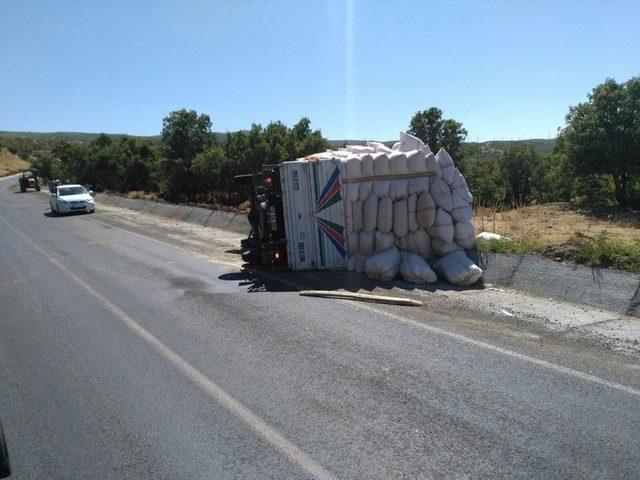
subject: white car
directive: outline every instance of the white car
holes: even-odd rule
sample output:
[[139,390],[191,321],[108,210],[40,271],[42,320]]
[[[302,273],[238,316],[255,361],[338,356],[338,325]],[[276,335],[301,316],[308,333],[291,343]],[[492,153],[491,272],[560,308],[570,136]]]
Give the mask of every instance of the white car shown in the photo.
[[93,192],[88,192],[82,185],[62,185],[56,187],[50,196],[50,203],[51,211],[55,214],[64,214],[74,212],[86,212],[93,213],[95,210],[95,203],[93,197]]

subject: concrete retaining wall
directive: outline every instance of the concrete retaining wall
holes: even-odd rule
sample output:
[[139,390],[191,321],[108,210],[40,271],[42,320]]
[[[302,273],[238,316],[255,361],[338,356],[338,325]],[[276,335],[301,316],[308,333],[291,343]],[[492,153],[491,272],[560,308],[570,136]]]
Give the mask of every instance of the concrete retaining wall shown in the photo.
[[208,227],[225,229],[239,233],[248,234],[250,230],[250,226],[246,215],[183,205],[172,204],[141,199],[135,199],[119,196],[101,193],[96,196],[96,201],[106,205],[115,206],[132,210],[150,213],[164,217],[188,222]]
[[529,292],[538,295],[579,304],[584,304],[618,313],[640,317],[640,275],[620,271],[587,267],[565,262],[559,262],[527,255],[478,254],[477,263],[485,270],[484,282]]

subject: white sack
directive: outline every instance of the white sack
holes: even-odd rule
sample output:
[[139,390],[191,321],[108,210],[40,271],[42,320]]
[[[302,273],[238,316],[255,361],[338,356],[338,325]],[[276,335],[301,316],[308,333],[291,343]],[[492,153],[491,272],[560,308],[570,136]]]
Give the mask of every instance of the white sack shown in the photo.
[[399,151],[401,146],[400,142],[395,142],[392,147],[392,151]]
[[358,253],[358,238],[359,234],[357,232],[349,231],[347,235],[347,249],[348,253],[350,256],[355,255]]
[[438,257],[444,256],[456,250],[460,250],[461,247],[454,242],[446,242],[438,238],[433,238],[431,245],[434,254]]
[[456,193],[467,202],[470,203],[474,200],[469,189],[467,183],[465,179],[458,169],[455,169],[451,186],[452,193]]
[[407,161],[407,169],[409,173],[427,173],[426,160],[426,156],[422,150],[414,150],[406,153]]
[[384,232],[377,230],[375,233],[375,253],[390,249],[394,244],[395,237],[393,232]]
[[382,152],[387,153],[387,154],[392,152],[392,150],[382,143],[373,141],[374,142],[367,142],[367,146],[368,146],[374,149],[374,152]]
[[363,227],[363,201],[358,200],[352,203],[353,232],[360,232]]
[[436,158],[442,170],[442,177],[448,185],[452,184],[455,168],[453,160],[445,149],[441,148],[436,155]]
[[[385,153],[377,153],[373,155],[374,176],[390,176],[389,158]],[[388,197],[389,193],[389,187],[390,183],[389,180],[375,180],[373,187],[373,192],[380,198]]]
[[468,286],[476,282],[483,274],[482,270],[469,259],[463,250],[457,250],[441,258],[434,264],[434,268],[438,274],[451,284]]
[[414,232],[410,232],[405,238],[406,246],[406,251],[417,254],[418,252],[418,248],[413,235],[411,234]]
[[352,153],[358,154],[367,153],[373,153],[375,149],[369,146],[351,145],[346,145],[345,148],[348,151]]
[[359,186],[358,195],[358,199],[364,202],[369,196],[372,193],[373,189],[374,182],[372,181],[366,181],[356,184]]
[[441,178],[433,177],[429,188],[429,192],[432,196],[434,201],[437,206],[442,208],[447,211],[451,211],[452,205],[452,196],[450,188],[445,181]]
[[[406,154],[402,152],[394,152],[389,155],[389,166],[391,175],[400,175],[409,173]],[[393,179],[390,184],[389,197],[394,201],[402,200],[407,197],[408,179]]]
[[432,283],[436,282],[437,276],[422,257],[413,253],[405,252],[401,253],[402,259],[400,267],[400,272],[403,279],[408,282],[417,284]]
[[[362,177],[370,177],[374,176],[373,156],[370,154],[365,154],[361,156],[361,171]],[[373,187],[373,181],[365,181],[359,183],[359,192],[358,199],[364,202],[372,191]]]
[[420,177],[412,178],[408,179],[408,183],[407,192],[408,195],[414,194],[429,193],[429,177],[422,176]]
[[452,217],[454,221],[459,222],[470,222],[472,218],[473,213],[470,204],[465,201],[461,196],[454,192],[453,191],[452,198],[452,207],[450,212]]
[[411,232],[417,231],[419,227],[418,225],[416,216],[417,202],[417,194],[412,194],[407,197],[408,221],[408,230]]
[[394,179],[390,181],[389,196],[393,201],[398,201],[406,198],[408,191],[408,179]]
[[408,232],[408,208],[406,200],[401,200],[393,203],[393,230],[396,237],[405,237]]
[[393,152],[388,156],[389,162],[389,169],[391,175],[396,175],[405,174],[409,173],[407,155],[403,152]]
[[429,193],[423,193],[419,195],[416,207],[416,217],[418,225],[423,228],[431,227],[435,221],[437,208],[433,199]]
[[397,248],[401,251],[406,251],[407,249],[407,241],[406,237],[394,237],[394,243]]
[[368,232],[376,229],[378,210],[378,197],[373,193],[371,193],[364,203],[363,206],[363,230]]
[[450,243],[453,241],[454,231],[453,223],[450,215],[446,211],[441,208],[438,208],[436,214],[435,222],[428,230],[429,235],[432,237],[432,248],[433,246],[433,241],[436,237],[446,243]]
[[424,142],[420,139],[404,132],[400,132],[400,151],[407,152],[413,150],[424,150],[425,146]]
[[442,170],[434,154],[430,153],[426,155],[425,160],[426,167],[428,172],[432,172],[434,177],[442,177]]
[[386,233],[391,231],[393,227],[393,202],[388,198],[380,198],[378,205],[378,209],[377,226],[378,230]]
[[[357,179],[362,176],[361,169],[361,161],[359,157],[355,156],[351,156],[344,160],[345,166],[345,172],[348,179]],[[349,201],[354,202],[358,200],[359,194],[359,182],[347,183],[347,197]]]
[[356,258],[355,263],[355,272],[358,273],[363,273],[365,268],[367,257],[363,255],[356,255],[355,258]]
[[415,246],[416,253],[418,254],[426,260],[431,259],[433,255],[432,254],[431,239],[428,235],[422,228],[418,230],[410,233],[407,238],[410,243]]
[[365,272],[369,278],[376,280],[388,281],[393,279],[398,274],[401,261],[401,256],[397,248],[392,247],[387,250],[375,254],[367,258],[365,265]]
[[454,241],[461,247],[465,249],[470,249],[474,248],[475,244],[475,234],[473,225],[469,222],[470,223],[455,223],[454,228]]
[[371,255],[374,251],[375,231],[361,231],[358,235],[358,253],[366,256]]
[[353,204],[350,202],[346,201],[344,202],[345,214],[345,227],[348,233],[349,232],[353,232]]

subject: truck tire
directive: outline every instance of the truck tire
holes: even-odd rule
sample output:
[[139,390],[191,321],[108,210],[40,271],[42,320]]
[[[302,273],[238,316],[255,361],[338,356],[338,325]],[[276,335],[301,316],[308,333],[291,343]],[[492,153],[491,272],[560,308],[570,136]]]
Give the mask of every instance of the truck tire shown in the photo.
[[23,193],[27,192],[26,191],[26,184],[25,186],[24,182],[20,182],[20,191]]
[[35,189],[38,193],[39,191],[40,193],[41,189],[40,185],[36,185]]
[[9,462],[9,458],[1,423],[0,425],[0,478],[5,478],[11,475],[10,463]]

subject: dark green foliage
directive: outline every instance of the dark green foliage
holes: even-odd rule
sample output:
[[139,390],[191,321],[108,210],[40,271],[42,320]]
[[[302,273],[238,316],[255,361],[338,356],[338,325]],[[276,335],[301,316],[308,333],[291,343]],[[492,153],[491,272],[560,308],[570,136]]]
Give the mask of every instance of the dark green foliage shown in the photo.
[[509,147],[498,157],[497,166],[503,181],[505,196],[504,201],[510,205],[520,205],[527,204],[531,201],[532,191],[532,182],[534,171],[540,161],[540,157],[530,145],[524,145],[519,147]]
[[571,201],[577,205],[590,206],[611,206],[614,202],[615,196],[613,183],[610,177],[605,175],[591,174],[577,177],[574,181],[572,186]]
[[588,97],[588,101],[571,107],[566,118],[567,125],[559,136],[558,149],[566,155],[570,166],[576,175],[606,174],[611,176],[615,190],[615,198],[622,207],[629,204],[629,186],[633,178],[640,173],[640,77],[634,77],[624,83],[617,83],[614,79],[609,79],[594,88]]
[[463,128],[462,123],[456,121],[452,119],[443,119],[441,110],[435,107],[432,107],[426,110],[417,112],[411,119],[408,133],[419,138],[424,142],[429,145],[433,152],[437,152],[440,148],[444,147],[453,158],[458,161],[462,160],[464,153],[462,146],[468,132]]

